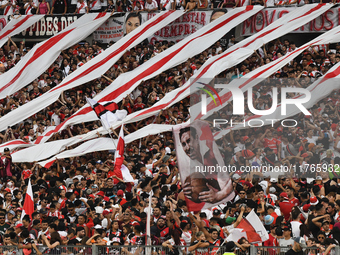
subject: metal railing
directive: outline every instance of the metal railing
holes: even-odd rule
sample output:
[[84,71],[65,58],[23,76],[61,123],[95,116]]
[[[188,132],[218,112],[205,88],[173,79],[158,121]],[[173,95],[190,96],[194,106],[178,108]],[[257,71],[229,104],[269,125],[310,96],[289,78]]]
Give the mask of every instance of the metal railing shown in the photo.
[[[47,246],[38,245],[37,247],[42,254],[57,255],[185,255],[183,254],[190,255],[196,254],[196,250],[191,252],[188,251],[189,246],[173,246],[172,249],[159,245],[146,246],[142,245],[132,246],[134,245],[125,246],[117,245],[100,246],[96,245],[88,246],[84,245],[74,246],[58,246],[50,250]],[[275,247],[253,246],[253,245],[246,251],[236,250],[235,255],[283,255],[292,247]],[[15,246],[0,246],[0,255],[21,255],[28,254],[25,250],[19,249]],[[199,254],[210,255],[223,255],[226,251],[224,246],[219,247],[215,246],[211,246],[203,249],[198,249]],[[303,254],[316,255],[325,252],[316,247],[309,247],[304,250]],[[340,255],[340,247],[337,246],[331,250],[330,255]]]

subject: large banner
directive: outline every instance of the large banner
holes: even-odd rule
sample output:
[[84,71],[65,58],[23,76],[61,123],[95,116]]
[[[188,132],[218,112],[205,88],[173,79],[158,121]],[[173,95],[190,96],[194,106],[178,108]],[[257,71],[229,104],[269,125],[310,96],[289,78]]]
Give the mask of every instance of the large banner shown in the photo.
[[210,208],[229,201],[233,199],[235,195],[233,189],[233,184],[220,152],[214,140],[209,123],[199,120],[190,124],[176,125],[173,130],[175,149],[177,155],[179,172],[181,177],[183,190],[179,195],[180,198],[185,199],[189,211],[199,211],[203,209]]
[[[152,42],[157,41],[175,41],[177,42],[196,32],[198,30],[209,23],[210,24],[212,11],[191,11],[193,12],[188,12],[183,15],[179,18],[167,26],[163,27],[160,31],[156,32],[153,36],[148,39]],[[157,13],[142,13],[142,20],[144,21],[148,20],[153,17]]]
[[[267,8],[260,11],[250,18],[245,21],[238,27],[237,32],[237,36],[248,36],[256,33],[260,31],[272,23],[285,15],[286,15],[297,8],[291,7],[285,7],[281,8]],[[328,10],[317,18],[313,20],[301,27],[291,32],[292,33],[319,33],[327,31],[332,29],[340,24],[339,19],[339,14],[340,8],[336,7]]]
[[94,39],[94,40],[99,42],[102,43],[107,43],[112,42],[110,41],[116,42],[124,36],[124,27],[125,29],[124,22],[124,18],[123,16],[121,17],[112,17],[103,24],[93,33]]

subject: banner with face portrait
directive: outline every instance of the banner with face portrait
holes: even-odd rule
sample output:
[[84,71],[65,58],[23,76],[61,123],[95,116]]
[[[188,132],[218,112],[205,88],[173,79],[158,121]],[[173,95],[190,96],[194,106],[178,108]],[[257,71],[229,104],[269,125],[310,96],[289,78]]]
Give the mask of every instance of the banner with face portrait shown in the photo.
[[188,210],[196,212],[205,209],[213,207],[229,201],[233,199],[235,195],[233,189],[232,182],[229,176],[228,171],[217,145],[214,140],[211,129],[208,123],[204,121],[198,120],[190,124],[176,125],[173,130],[174,140],[178,163],[178,166],[183,189],[178,198],[185,199]]

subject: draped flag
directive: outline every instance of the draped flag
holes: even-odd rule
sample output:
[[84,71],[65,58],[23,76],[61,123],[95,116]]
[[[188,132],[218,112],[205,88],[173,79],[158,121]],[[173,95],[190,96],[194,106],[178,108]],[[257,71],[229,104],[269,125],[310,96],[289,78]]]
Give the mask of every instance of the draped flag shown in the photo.
[[23,148],[33,146],[33,144],[29,143],[26,142],[20,139],[15,139],[17,140],[12,140],[4,143],[0,145],[0,154],[3,154],[4,152],[4,148],[8,147],[10,151],[17,148]]
[[[53,148],[57,146],[53,146],[57,141],[50,142],[20,151],[12,155],[13,162],[24,162],[41,161],[38,163],[42,166],[47,168],[50,167],[57,157],[59,159],[65,158],[74,157],[97,151],[112,150],[112,148],[116,148],[117,140],[113,140],[110,138],[103,138],[105,137],[96,138],[98,130],[100,130],[100,134],[108,134],[102,127],[100,129],[91,131],[82,138],[78,136],[69,139],[73,139],[73,142],[68,144],[75,144],[83,141],[87,141],[72,150],[67,150],[56,155],[53,151],[48,151],[48,148]],[[130,134],[125,137],[125,142],[130,143],[134,141],[147,136],[169,131],[171,131],[174,125],[152,124],[140,129]],[[64,142],[63,148],[67,142],[64,140],[59,140]],[[42,161],[40,160],[48,158],[48,160]],[[17,157],[18,153],[23,153]]]
[[[82,16],[62,31],[50,38],[36,45],[12,68],[5,73],[1,75],[0,92],[0,98],[3,98],[16,92],[31,82],[46,70],[55,60],[59,55],[61,51],[66,49],[78,42],[84,39],[94,31],[110,17],[110,13],[90,13]],[[53,102],[47,101],[50,105]]]
[[[213,22],[209,24],[167,50],[154,57],[144,64],[130,72],[121,74],[113,83],[93,99],[102,103],[110,101],[119,102],[125,95],[129,93],[144,80],[151,78],[199,53],[203,50],[209,47],[219,39],[227,32],[244,20],[262,9],[262,7],[254,6],[250,6],[234,9]],[[58,99],[60,92],[70,86],[76,86],[88,81],[90,81],[84,75],[92,71],[91,79],[98,78],[98,72],[92,72],[99,68],[99,63],[92,65],[88,65],[90,61],[80,69],[84,70],[84,74],[74,75],[79,72],[76,70],[73,74],[72,79],[68,76],[63,82],[44,95],[11,112],[0,119],[0,130],[32,115],[38,110],[48,106],[51,102],[52,98]],[[52,135],[69,125],[81,122],[92,121],[96,119],[96,115],[93,112],[90,106],[86,105],[67,120],[59,125],[55,130],[47,135]],[[139,28],[139,33],[134,36],[143,37]],[[124,37],[111,47],[116,46],[120,41],[126,39]],[[56,90],[60,91],[56,95],[52,92]],[[103,73],[112,65],[107,66]],[[87,65],[88,69],[82,68]],[[199,45],[201,47],[193,47]],[[105,54],[105,52],[99,55]]]
[[[169,49],[156,56],[143,65],[130,72],[125,73],[119,76],[114,82],[95,98],[100,102],[110,101],[114,100],[116,102],[120,101],[122,97],[133,90],[142,80],[146,80],[173,66],[164,65],[164,61],[171,58],[173,53],[184,46],[191,37],[196,36],[203,28],[194,34],[178,43]],[[314,19],[333,6],[332,4],[313,4],[297,8],[297,9],[281,18],[258,33],[235,45],[227,50],[224,54],[231,54],[236,48],[244,47],[254,50],[262,46],[263,44],[281,36],[293,30]],[[85,106],[77,112],[66,121],[60,124],[60,128],[58,130],[62,129],[64,125],[76,124],[86,121],[94,121],[94,116],[89,113],[90,110],[88,106]],[[179,52],[176,56],[177,64],[181,62],[180,58],[184,57],[186,59],[188,58],[187,51],[185,52]],[[201,42],[192,41],[196,44],[203,45]],[[189,47],[192,51],[198,47]],[[191,52],[190,57],[198,53]],[[216,24],[219,19],[210,24]],[[201,52],[205,47],[200,47]],[[209,37],[209,40],[214,41],[211,37]],[[221,57],[218,54],[216,58]]]
[[[334,90],[340,89],[340,84],[338,79],[340,78],[340,62],[334,66],[322,77],[321,77],[316,81],[306,88],[311,94],[311,99],[307,102],[303,104],[306,109],[313,107],[316,103],[324,98],[330,94]],[[286,115],[282,116],[281,113],[281,104],[278,104],[276,110],[271,114],[263,116],[261,115],[254,115],[247,118],[244,120],[247,122],[255,118],[263,121],[264,125],[270,125],[273,123],[268,119],[275,120],[274,123],[281,120],[285,119],[300,113],[300,109],[294,106],[287,107]],[[216,135],[218,138],[225,134],[229,132],[229,130],[223,130]],[[236,130],[244,128],[243,125],[237,125],[232,128]],[[291,99],[297,99],[302,97],[304,95],[297,95]]]
[[112,174],[109,170],[108,174],[108,178],[115,176],[124,181],[125,182],[134,182],[134,180],[130,173],[129,169],[123,164],[124,162],[125,141],[124,136],[124,128],[123,130],[124,125],[122,125],[119,135],[117,147],[115,153],[115,162],[113,172]]
[[92,108],[101,122],[104,128],[109,131],[111,125],[119,121],[123,120],[126,116],[128,111],[124,110],[118,110],[118,106],[116,103],[112,102],[107,103],[103,105],[94,100],[90,98],[86,98],[87,102]]
[[8,38],[20,33],[39,21],[40,19],[44,17],[44,15],[23,15],[17,19],[13,19],[8,23],[6,25],[1,31],[0,34],[0,47],[2,47],[8,40]]
[[25,198],[24,204],[22,209],[21,220],[22,222],[22,220],[25,215],[29,215],[29,216],[32,221],[32,214],[34,211],[34,207],[33,194],[32,190],[31,179],[29,179],[29,180],[26,193]]
[[[235,79],[229,83],[227,87],[218,93],[222,101],[222,104],[215,105],[213,100],[209,99],[207,103],[207,113],[203,115],[200,110],[201,108],[201,102],[191,107],[191,115],[192,119],[204,119],[210,116],[215,112],[225,107],[229,100],[231,99],[232,95],[228,88],[233,87],[237,87],[244,92],[249,88],[253,87],[264,79],[268,77],[281,68],[287,64],[312,45],[331,43],[336,42],[340,40],[340,26],[339,26],[323,34],[309,42],[280,58],[256,69],[253,71],[245,75],[239,79]],[[215,138],[217,138],[215,134]]]
[[[0,125],[0,130],[7,128],[7,126],[13,125],[31,116],[42,109],[43,109],[59,98],[61,92],[88,82],[99,77],[107,71],[115,62],[119,60],[124,53],[129,49],[137,45],[150,36],[158,31],[163,27],[180,17],[185,12],[181,11],[169,11],[165,12],[162,12],[146,22],[125,36],[116,43],[97,56],[86,63],[69,75],[59,84],[41,96],[10,112],[1,118]],[[60,130],[63,125],[61,124],[54,132],[52,131],[48,133],[47,137]],[[90,107],[88,109],[94,119],[96,118]],[[8,125],[2,125],[8,122]]]

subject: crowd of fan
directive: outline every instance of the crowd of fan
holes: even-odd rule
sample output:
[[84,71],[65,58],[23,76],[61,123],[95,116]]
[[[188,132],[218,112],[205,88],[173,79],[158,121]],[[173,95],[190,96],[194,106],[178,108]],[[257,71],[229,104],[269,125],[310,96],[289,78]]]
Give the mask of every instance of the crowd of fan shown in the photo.
[[232,8],[249,5],[261,5],[266,7],[285,6],[299,6],[311,3],[336,3],[336,0],[322,0],[318,1],[312,0],[248,0],[244,1],[238,0],[166,0],[134,0],[136,1],[128,0],[74,0],[5,0],[0,3],[0,13],[6,15],[13,15],[13,17],[17,17],[21,15],[38,14],[80,14],[92,12],[138,12],[143,11],[152,12],[160,10],[185,10],[190,11],[196,9]]
[[[218,246],[253,208],[268,230],[270,239],[262,244],[268,246],[287,246],[285,253],[292,245],[297,250],[298,237],[305,237],[308,247],[317,247],[320,253],[327,254],[340,240],[340,197],[338,167],[328,173],[328,165],[338,166],[340,162],[339,90],[334,92],[314,106],[311,117],[294,116],[299,125],[295,128],[269,127],[234,131],[217,141],[227,165],[244,166],[275,166],[286,165],[305,170],[297,177],[292,173],[272,179],[268,173],[243,173],[239,171],[232,176],[236,197],[230,203],[199,212],[189,212],[184,200],[179,198],[182,189],[178,171],[175,149],[171,132],[150,136],[126,145],[125,161],[134,179],[134,183],[125,183],[112,173],[114,158],[112,151],[95,152],[79,157],[58,160],[48,170],[35,163],[13,164],[8,150],[5,153],[3,169],[11,169],[1,176],[0,207],[0,244],[5,245],[17,245],[21,248],[34,250],[38,252],[61,253],[60,245],[131,245],[145,245],[146,223],[148,202],[152,204],[151,227],[152,243],[167,247],[175,254],[182,253],[187,254],[193,251],[205,253],[208,246]],[[18,138],[31,143],[48,127],[60,124],[86,103],[85,97],[93,98],[121,74],[134,69],[156,55],[172,46],[173,42],[162,41],[151,44],[145,42],[130,50],[100,78],[63,93],[58,101],[23,122],[0,133],[1,144]],[[334,65],[340,61],[340,45],[321,45],[310,48],[265,81],[254,87],[253,94],[255,108],[261,110],[270,108],[272,99],[271,87],[306,87],[323,75]],[[120,109],[126,109],[129,114],[151,106],[163,98],[166,93],[181,86],[210,58],[224,51],[235,43],[234,35],[216,42],[213,46],[183,63],[149,80],[143,82],[119,104]],[[54,87],[79,67],[103,51],[101,44],[84,42],[62,52],[55,62],[38,79],[14,94],[0,101],[1,116],[34,99]],[[297,48],[294,42],[276,40],[265,45],[236,67],[227,70],[217,76],[229,81],[236,79],[263,65],[281,57]],[[126,125],[125,133],[131,133],[151,123],[179,125],[189,119],[190,99],[186,98],[168,109],[164,109],[157,115],[140,122]],[[10,39],[7,45],[0,49],[0,74],[4,73],[13,67],[30,49],[22,41],[19,46]],[[50,140],[64,139],[96,129],[102,124],[98,121],[70,126],[54,136]],[[32,181],[35,209],[31,219],[27,215],[21,220],[22,208],[29,177]],[[245,237],[234,244],[239,253],[246,254],[251,246]],[[318,177],[306,175],[313,165],[327,164],[327,171],[322,171]],[[217,113],[219,118],[228,119],[232,117],[232,107],[228,105]],[[186,245],[190,247],[177,249],[177,245]],[[126,249],[119,252],[130,254],[131,250]],[[46,244],[49,250],[39,247]],[[274,249],[269,254],[278,254]],[[151,189],[154,195],[149,198]]]

